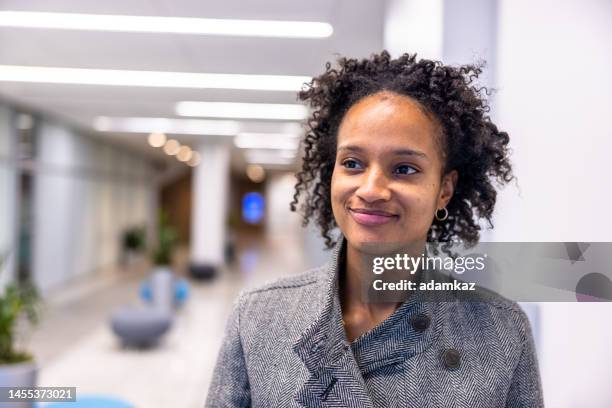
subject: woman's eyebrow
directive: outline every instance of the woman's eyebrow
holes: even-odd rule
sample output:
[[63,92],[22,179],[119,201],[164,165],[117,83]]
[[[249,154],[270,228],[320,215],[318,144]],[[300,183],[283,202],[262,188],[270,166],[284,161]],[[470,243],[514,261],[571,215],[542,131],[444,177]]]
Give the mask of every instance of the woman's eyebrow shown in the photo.
[[[424,153],[420,151],[412,149],[404,148],[399,149],[394,149],[389,152],[398,155],[407,155],[421,157],[428,160],[428,156]],[[351,145],[343,145],[338,147],[338,152],[343,151],[349,151],[362,153],[366,150],[359,146]]]

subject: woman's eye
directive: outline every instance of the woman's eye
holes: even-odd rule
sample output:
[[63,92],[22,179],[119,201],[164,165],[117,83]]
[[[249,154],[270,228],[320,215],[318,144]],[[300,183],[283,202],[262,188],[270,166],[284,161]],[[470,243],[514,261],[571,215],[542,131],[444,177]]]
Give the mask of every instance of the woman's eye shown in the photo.
[[396,168],[397,175],[398,174],[407,175],[412,174],[417,172],[417,171],[414,167],[407,165],[401,165]]
[[342,166],[346,167],[344,168],[354,169],[358,168],[359,164],[354,160],[349,159],[342,162]]

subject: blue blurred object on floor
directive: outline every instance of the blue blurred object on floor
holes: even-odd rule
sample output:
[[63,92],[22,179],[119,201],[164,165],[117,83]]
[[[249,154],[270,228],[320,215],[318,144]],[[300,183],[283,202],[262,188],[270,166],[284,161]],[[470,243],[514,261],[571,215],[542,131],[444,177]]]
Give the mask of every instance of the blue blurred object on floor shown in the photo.
[[82,397],[77,396],[77,401],[70,402],[37,403],[34,408],[135,408],[135,406],[126,402],[112,397],[93,395],[80,396]]
[[[189,283],[184,279],[176,279],[174,286],[174,307],[181,307],[185,302],[189,296]],[[151,283],[149,279],[147,279],[141,284],[140,289],[140,296],[143,301],[150,304],[153,300],[153,296],[152,292]]]

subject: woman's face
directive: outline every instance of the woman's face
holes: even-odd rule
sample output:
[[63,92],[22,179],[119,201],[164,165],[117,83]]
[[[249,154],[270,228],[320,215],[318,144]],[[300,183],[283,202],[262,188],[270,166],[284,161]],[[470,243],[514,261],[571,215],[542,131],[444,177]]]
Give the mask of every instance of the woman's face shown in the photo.
[[336,160],[331,183],[332,210],[336,221],[350,245],[358,249],[365,243],[416,243],[425,241],[436,210],[444,208],[451,198],[457,177],[456,170],[442,177],[443,166],[437,126],[412,99],[389,92],[381,92],[362,99],[350,108],[342,120],[338,131]]

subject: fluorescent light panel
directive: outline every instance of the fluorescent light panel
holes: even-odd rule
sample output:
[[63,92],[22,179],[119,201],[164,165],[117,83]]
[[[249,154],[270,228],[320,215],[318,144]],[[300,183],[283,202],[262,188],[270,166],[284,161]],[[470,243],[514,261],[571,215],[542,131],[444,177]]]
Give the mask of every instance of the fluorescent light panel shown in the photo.
[[277,104],[255,103],[215,102],[183,101],[176,104],[176,113],[180,116],[203,117],[235,118],[254,119],[298,120],[303,120],[307,115],[308,111],[305,105],[297,104]]
[[147,117],[99,117],[94,120],[93,126],[95,130],[105,132],[149,133],[153,132],[157,132],[169,134],[188,134],[203,135],[234,136],[239,132],[240,126],[238,122],[234,121],[188,119],[158,118]]
[[245,155],[250,156],[255,156],[257,155],[273,157],[279,157],[289,159],[294,159],[297,155],[297,151],[292,149],[279,149],[275,150],[265,149],[249,149],[245,151]]
[[325,38],[331,36],[334,28],[328,23],[318,22],[263,20],[212,19],[202,18],[139,16],[65,13],[15,11],[0,11],[0,27],[14,27],[102,31],[132,32],[147,33],[162,33],[239,36],[300,38]]
[[237,135],[234,141],[235,147],[246,149],[270,149],[293,150],[297,149],[299,145],[299,138],[297,135],[289,134],[259,133],[248,133],[244,132]]
[[7,82],[21,82],[92,85],[154,87],[185,88],[204,89],[202,88],[281,91],[299,91],[303,84],[310,81],[309,77],[301,76],[263,75],[241,74],[197,73],[177,72],[97,69],[29,66],[0,65],[0,81]]
[[252,164],[270,164],[287,165],[291,164],[295,162],[295,158],[290,158],[279,155],[273,154],[264,154],[260,152],[246,152],[245,157],[247,163]]

